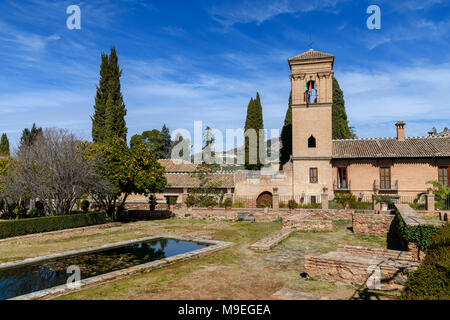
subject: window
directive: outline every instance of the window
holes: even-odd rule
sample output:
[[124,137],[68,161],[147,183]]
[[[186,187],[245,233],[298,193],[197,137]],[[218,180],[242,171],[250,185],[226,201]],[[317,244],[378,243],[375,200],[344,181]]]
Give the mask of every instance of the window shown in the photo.
[[316,148],[316,140],[311,134],[311,136],[308,140],[308,148]]
[[310,183],[318,183],[318,169],[316,168],[310,168]]
[[317,202],[316,196],[311,196],[311,204],[316,204]]
[[306,104],[317,103],[317,91],[315,82],[311,80],[312,81],[307,82],[305,96]]
[[347,169],[346,167],[339,167],[338,170],[338,178],[337,176],[338,182],[338,186],[337,184],[338,189],[346,189],[348,188]]
[[449,186],[448,181],[448,167],[439,167],[438,172],[438,181],[446,186]]
[[391,177],[390,168],[388,167],[383,167],[381,168],[380,169],[380,189],[384,189],[387,190],[391,189]]

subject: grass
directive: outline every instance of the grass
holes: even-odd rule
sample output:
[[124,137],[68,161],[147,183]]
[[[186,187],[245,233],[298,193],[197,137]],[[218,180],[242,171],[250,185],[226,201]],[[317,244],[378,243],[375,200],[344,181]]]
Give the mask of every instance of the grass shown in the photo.
[[272,250],[265,252],[256,252],[249,249],[249,245],[282,227],[280,222],[257,223],[245,222],[209,222],[202,220],[172,220],[146,221],[131,223],[104,229],[85,230],[84,232],[72,231],[67,233],[49,236],[43,236],[0,243],[0,261],[2,262],[98,245],[159,234],[168,234],[198,237],[202,236],[236,243],[233,247],[199,258],[174,264],[163,268],[129,276],[61,296],[56,299],[271,299],[272,294],[284,287],[341,299],[349,298],[356,289],[352,286],[303,278],[299,275],[303,270],[303,258],[305,254],[317,252],[323,253],[337,249],[338,244],[347,244],[376,247],[386,247],[386,236],[363,236],[353,234],[349,229],[352,221],[333,221],[334,232],[309,232],[297,231]]

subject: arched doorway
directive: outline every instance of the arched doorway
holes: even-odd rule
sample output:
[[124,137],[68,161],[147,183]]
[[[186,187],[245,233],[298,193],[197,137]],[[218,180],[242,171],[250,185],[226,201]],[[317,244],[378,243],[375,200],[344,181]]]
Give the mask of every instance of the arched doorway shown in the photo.
[[272,206],[273,202],[272,201],[272,193],[266,191],[266,192],[261,193],[258,197],[256,201],[256,206],[259,208],[263,207],[262,206],[262,201],[266,200],[270,202]]

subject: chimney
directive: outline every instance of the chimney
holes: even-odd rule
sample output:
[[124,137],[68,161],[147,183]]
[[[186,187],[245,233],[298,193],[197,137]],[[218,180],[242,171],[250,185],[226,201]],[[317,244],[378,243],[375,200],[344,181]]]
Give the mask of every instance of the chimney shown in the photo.
[[395,124],[397,128],[397,140],[402,141],[406,140],[405,139],[405,129],[404,131],[405,123],[403,121],[399,121]]

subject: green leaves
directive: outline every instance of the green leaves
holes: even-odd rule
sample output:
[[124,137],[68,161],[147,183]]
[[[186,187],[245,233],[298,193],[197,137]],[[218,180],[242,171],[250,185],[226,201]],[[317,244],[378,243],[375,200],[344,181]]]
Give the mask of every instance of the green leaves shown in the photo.
[[10,155],[9,141],[6,134],[4,133],[3,133],[0,140],[0,156],[7,157]]
[[332,118],[332,139],[346,139],[353,138],[356,136],[353,131],[348,125],[348,121],[346,112],[345,107],[344,95],[341,89],[337,80],[333,76],[333,95]]

